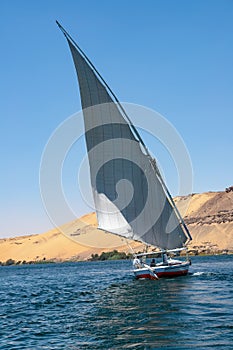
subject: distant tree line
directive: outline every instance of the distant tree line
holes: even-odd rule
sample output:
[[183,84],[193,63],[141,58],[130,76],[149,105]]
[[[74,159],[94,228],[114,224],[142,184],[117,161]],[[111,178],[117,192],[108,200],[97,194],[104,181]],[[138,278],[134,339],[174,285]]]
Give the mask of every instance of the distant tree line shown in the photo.
[[[91,261],[96,261],[115,260],[123,260],[132,259],[133,255],[129,253],[127,254],[124,252],[120,252],[116,250],[112,250],[114,251],[106,252],[102,252],[100,255],[96,254],[92,254],[90,259],[88,260]],[[43,260],[29,261],[24,261],[26,260],[21,261],[17,261],[11,258],[4,262],[0,262],[0,266],[4,266],[33,264],[39,264],[52,263],[56,261],[46,260],[46,258],[43,258]]]
[[1,262],[0,260],[0,266],[7,266],[16,265],[33,264],[50,263],[52,262],[50,261],[46,261],[46,258],[42,259],[44,260],[36,261],[24,261],[26,260],[21,261],[17,261],[13,259],[9,258],[11,259],[9,259],[4,262]]
[[119,260],[124,259],[124,260],[128,259],[132,259],[132,254],[127,254],[124,252],[119,252],[116,250],[112,250],[114,251],[106,252],[102,252],[100,255],[96,254],[92,254],[90,259],[88,260],[93,261],[97,261],[114,260]]

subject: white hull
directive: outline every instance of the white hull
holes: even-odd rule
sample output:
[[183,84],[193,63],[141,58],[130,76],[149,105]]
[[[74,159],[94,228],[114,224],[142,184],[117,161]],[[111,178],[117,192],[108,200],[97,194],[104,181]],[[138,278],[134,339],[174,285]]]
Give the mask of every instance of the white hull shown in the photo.
[[186,262],[181,262],[173,263],[165,265],[161,265],[153,267],[148,267],[144,266],[140,268],[134,269],[133,271],[137,279],[148,279],[169,278],[173,277],[184,276],[188,274],[190,263],[189,261],[184,261]]

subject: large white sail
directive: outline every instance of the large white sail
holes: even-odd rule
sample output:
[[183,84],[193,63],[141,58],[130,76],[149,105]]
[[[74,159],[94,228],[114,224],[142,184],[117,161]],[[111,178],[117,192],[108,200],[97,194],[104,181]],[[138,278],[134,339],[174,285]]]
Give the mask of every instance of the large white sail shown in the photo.
[[114,99],[115,95],[111,96],[111,91],[85,55],[65,31],[61,28],[67,38],[77,72],[85,125],[85,134],[89,160],[92,188],[99,228],[127,238],[141,241],[165,249],[172,249],[180,247],[187,241],[189,234],[171,198],[167,192],[160,175],[149,154],[142,150],[141,140],[137,132],[122,111],[122,107]]

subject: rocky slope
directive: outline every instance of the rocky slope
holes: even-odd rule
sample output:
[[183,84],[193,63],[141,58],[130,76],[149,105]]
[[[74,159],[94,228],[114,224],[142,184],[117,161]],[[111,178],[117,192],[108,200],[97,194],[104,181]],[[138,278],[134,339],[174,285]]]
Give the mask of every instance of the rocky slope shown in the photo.
[[233,251],[233,191],[228,192],[209,192],[201,194],[195,194],[185,197],[180,197],[175,199],[177,205],[183,215],[184,219],[188,226],[193,238],[189,245],[189,248],[198,251],[199,253],[203,251],[209,253],[213,252],[213,253],[221,251]]

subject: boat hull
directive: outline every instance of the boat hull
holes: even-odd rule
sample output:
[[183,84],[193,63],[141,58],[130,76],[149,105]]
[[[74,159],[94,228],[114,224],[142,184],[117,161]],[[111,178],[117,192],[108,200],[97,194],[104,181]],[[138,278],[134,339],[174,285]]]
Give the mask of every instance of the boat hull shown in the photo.
[[148,267],[143,267],[138,269],[134,269],[133,271],[136,278],[137,279],[150,279],[167,278],[171,278],[175,277],[184,276],[188,274],[190,263],[188,262],[182,262],[184,263],[175,264],[169,265],[171,264],[147,268]]

